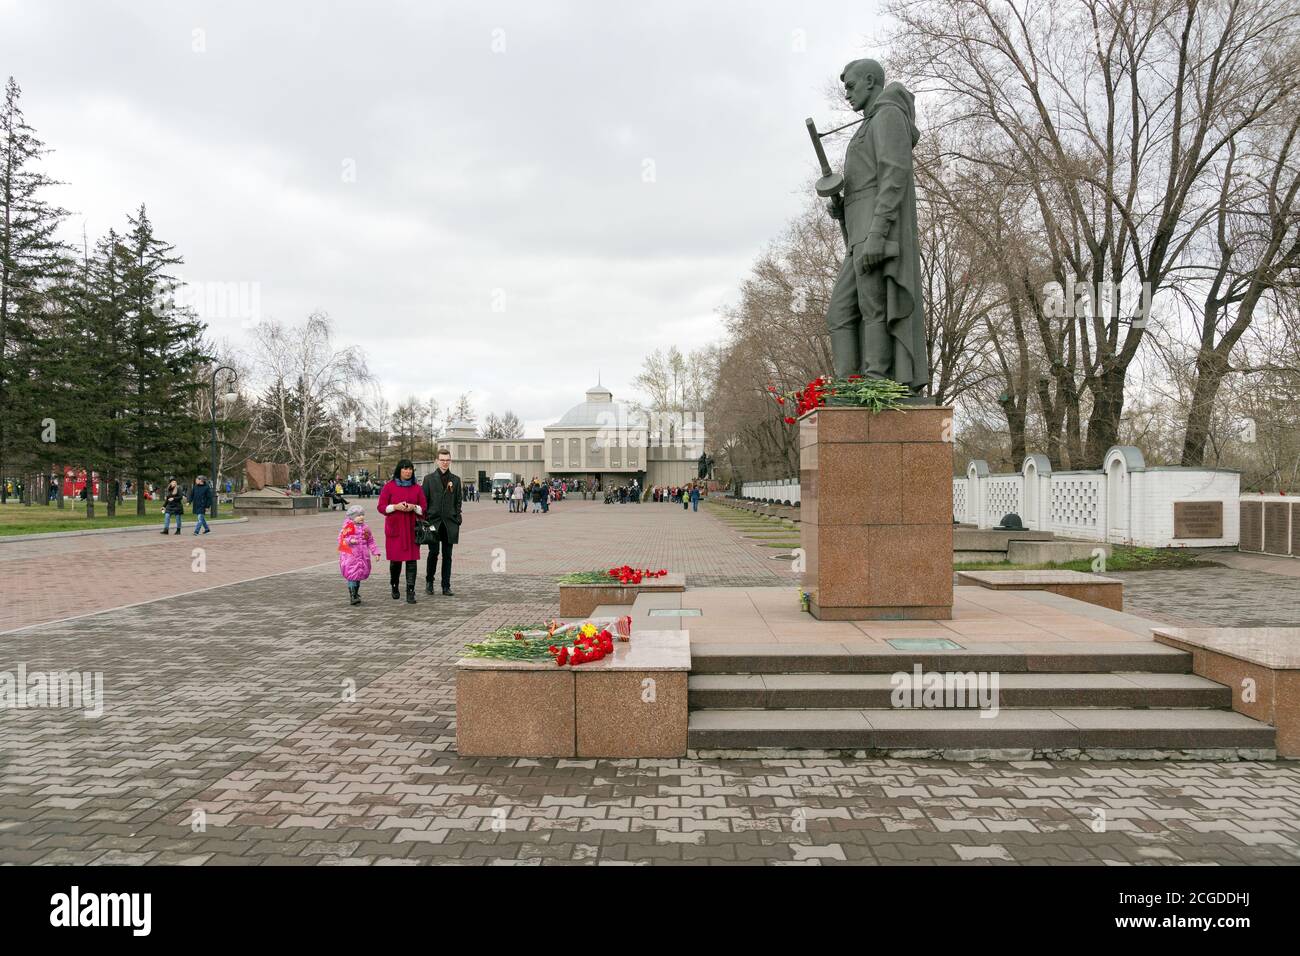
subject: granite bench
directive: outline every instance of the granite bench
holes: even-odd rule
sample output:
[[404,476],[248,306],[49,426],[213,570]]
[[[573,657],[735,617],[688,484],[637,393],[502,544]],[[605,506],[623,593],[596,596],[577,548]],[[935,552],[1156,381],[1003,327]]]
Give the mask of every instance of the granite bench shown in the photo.
[[641,584],[621,585],[614,577],[603,583],[560,583],[559,615],[564,618],[579,618],[589,616],[601,605],[632,605],[640,593],[673,592],[683,592],[685,588],[685,575],[681,573],[671,573],[657,578],[644,578]]
[[960,571],[957,575],[959,585],[972,585],[994,590],[1043,590],[1117,611],[1123,611],[1123,581],[1073,570],[988,570],[984,571]]
[[627,642],[614,642],[615,654],[594,662],[561,667],[550,661],[508,661],[468,657],[457,661],[457,752],[463,756],[543,757],[682,757],[687,751],[687,677],[691,666],[689,636],[685,631],[639,631]]

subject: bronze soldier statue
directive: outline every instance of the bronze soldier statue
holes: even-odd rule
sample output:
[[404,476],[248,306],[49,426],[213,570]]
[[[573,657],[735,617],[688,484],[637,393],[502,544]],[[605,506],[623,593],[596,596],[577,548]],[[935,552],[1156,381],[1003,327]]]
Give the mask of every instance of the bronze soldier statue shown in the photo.
[[[824,196],[823,183],[831,183],[830,214],[842,224],[846,243],[846,257],[833,290],[827,314],[835,376],[857,375],[896,380],[919,396],[930,384],[922,297],[912,151],[919,138],[912,94],[898,82],[885,84],[883,67],[872,59],[849,62],[841,75],[848,103],[865,118],[846,148],[842,176],[825,175],[817,190]],[[808,121],[821,157],[820,140]]]

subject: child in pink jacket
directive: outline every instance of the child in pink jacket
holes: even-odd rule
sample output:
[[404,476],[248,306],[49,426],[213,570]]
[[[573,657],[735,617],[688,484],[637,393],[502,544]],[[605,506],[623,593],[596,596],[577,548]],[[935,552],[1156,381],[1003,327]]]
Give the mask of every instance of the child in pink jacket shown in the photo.
[[360,604],[359,590],[360,582],[369,577],[371,570],[371,558],[379,556],[379,552],[372,533],[365,523],[365,509],[359,505],[353,505],[347,511],[347,519],[341,529],[338,538],[339,563],[340,571],[348,585],[351,606]]

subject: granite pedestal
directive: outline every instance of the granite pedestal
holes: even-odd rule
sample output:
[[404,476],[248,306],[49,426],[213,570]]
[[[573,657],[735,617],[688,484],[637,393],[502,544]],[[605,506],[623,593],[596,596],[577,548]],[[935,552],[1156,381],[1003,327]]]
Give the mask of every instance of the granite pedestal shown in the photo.
[[805,414],[800,421],[801,499],[801,539],[806,563],[804,580],[813,616],[825,620],[939,620],[951,618],[953,598],[952,573],[952,408],[919,406],[874,413],[865,408],[829,406]]

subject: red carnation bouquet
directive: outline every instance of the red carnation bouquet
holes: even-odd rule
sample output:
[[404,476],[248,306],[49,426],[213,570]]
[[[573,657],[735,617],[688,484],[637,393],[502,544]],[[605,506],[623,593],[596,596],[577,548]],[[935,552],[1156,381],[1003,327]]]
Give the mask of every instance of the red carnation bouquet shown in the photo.
[[828,405],[828,397],[835,398],[833,404],[866,407],[876,412],[899,407],[902,399],[911,393],[907,387],[889,379],[876,379],[857,374],[842,378],[834,378],[824,375],[819,376],[799,389],[782,393],[773,385],[768,385],[767,390],[776,403],[786,424],[795,425],[799,417],[810,411]]
[[562,636],[560,642],[550,645],[548,649],[554,659],[557,666],[573,666],[602,659],[614,653],[613,636],[607,628],[598,626],[590,621],[582,624],[560,625],[553,620],[549,626],[552,636]]
[[620,567],[609,569],[609,576],[617,579],[621,585],[640,585],[645,578],[653,579],[664,576],[668,573],[666,569],[653,570],[647,569],[637,569],[625,564]]

